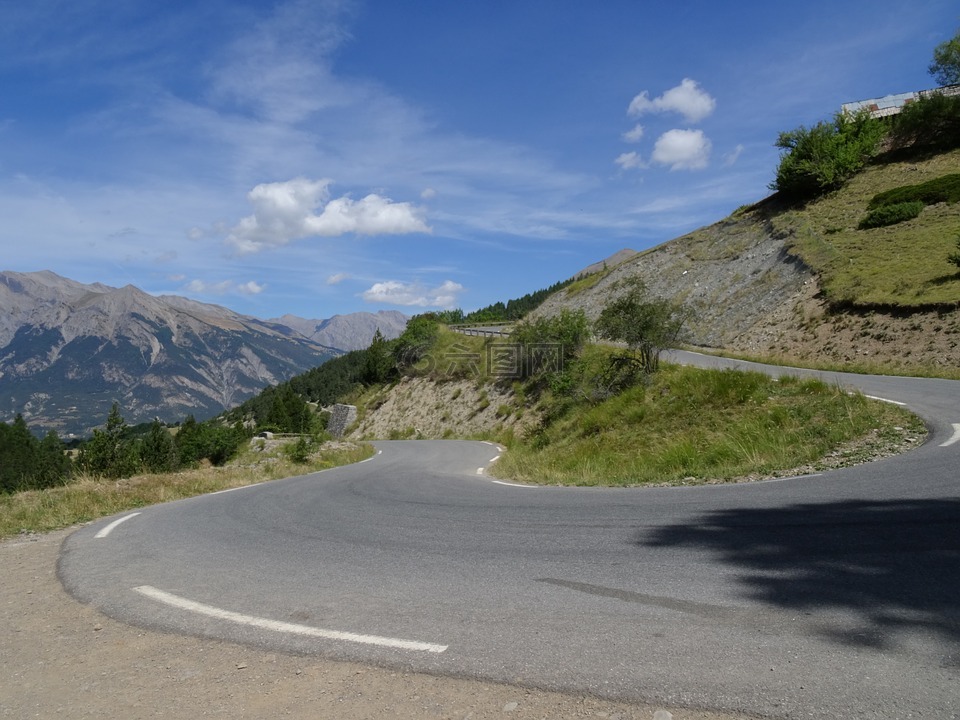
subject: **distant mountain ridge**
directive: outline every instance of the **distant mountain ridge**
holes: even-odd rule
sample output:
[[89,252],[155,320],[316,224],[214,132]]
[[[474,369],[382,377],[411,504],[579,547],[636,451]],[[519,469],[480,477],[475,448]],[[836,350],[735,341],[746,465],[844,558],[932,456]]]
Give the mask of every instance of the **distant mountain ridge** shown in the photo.
[[268,385],[278,383],[318,365],[344,351],[367,346],[378,326],[386,337],[396,337],[407,322],[402,313],[361,313],[317,321],[285,316],[285,320],[262,320],[215,305],[197,302],[178,296],[152,296],[131,285],[116,289],[99,283],[83,284],[46,271],[24,273],[0,271],[0,421],[9,421],[20,412],[32,427],[57,430],[60,434],[83,434],[102,424],[114,400],[119,403],[127,422],[136,423],[153,419],[176,420],[191,414],[203,419],[236,405]]
[[376,313],[360,312],[344,315],[336,315],[326,320],[304,319],[289,314],[269,321],[290,327],[309,339],[320,344],[348,351],[368,348],[377,329],[387,339],[398,337],[406,326],[409,317],[398,311],[380,311]]

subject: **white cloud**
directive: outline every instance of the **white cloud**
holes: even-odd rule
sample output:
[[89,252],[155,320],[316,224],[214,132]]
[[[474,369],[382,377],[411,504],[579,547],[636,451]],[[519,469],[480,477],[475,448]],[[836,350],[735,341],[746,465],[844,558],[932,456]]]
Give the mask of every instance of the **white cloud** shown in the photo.
[[[310,180],[300,177],[284,182],[259,184],[248,193],[248,198],[254,210],[253,214],[242,219],[227,235],[226,241],[242,254],[256,252],[265,248],[285,245],[293,240],[311,236],[334,237],[350,233],[366,235],[401,234],[431,231],[422,218],[422,210],[407,203],[394,203],[389,199],[376,194],[370,194],[358,201],[345,196],[328,201],[330,179]],[[319,215],[315,211],[324,204]]]
[[624,170],[645,167],[639,154],[640,153],[634,152],[623,153],[613,161]]
[[659,97],[651,100],[646,90],[633,98],[628,108],[628,116],[637,117],[647,113],[674,112],[681,114],[688,122],[696,123],[710,115],[716,107],[716,101],[693,80],[685,77],[679,86],[672,88]]
[[435,288],[426,288],[418,283],[406,283],[391,280],[374,284],[372,287],[362,293],[363,299],[369,302],[408,306],[452,308],[456,305],[459,294],[464,290],[463,286],[455,282],[448,280]]
[[660,136],[656,142],[652,156],[652,161],[659,164],[669,166],[671,170],[687,170],[702,169],[707,166],[711,149],[711,143],[701,130],[689,130],[673,129]]
[[252,295],[260,294],[266,289],[267,285],[251,281],[244,283],[239,283],[229,280],[211,283],[198,279],[194,279],[184,285],[182,289],[186,292],[203,295],[216,295],[220,296],[229,294]]
[[266,286],[265,284],[261,284],[254,281],[250,281],[237,286],[237,292],[244,295],[256,295],[262,293]]
[[630,143],[635,143],[640,141],[644,135],[644,127],[638,123],[636,126],[622,135],[623,140]]
[[428,200],[434,198],[437,194],[436,190],[432,188],[425,188],[421,193],[421,199]]
[[731,152],[724,155],[723,160],[724,166],[731,166],[736,162],[744,150],[745,148],[743,144],[738,144]]
[[342,272],[340,273],[332,274],[326,278],[326,285],[336,285],[347,279],[351,276],[347,273]]
[[186,284],[183,289],[188,292],[199,294],[204,294],[223,295],[228,293],[233,286],[232,281],[223,281],[216,283],[211,283],[197,279],[194,279]]

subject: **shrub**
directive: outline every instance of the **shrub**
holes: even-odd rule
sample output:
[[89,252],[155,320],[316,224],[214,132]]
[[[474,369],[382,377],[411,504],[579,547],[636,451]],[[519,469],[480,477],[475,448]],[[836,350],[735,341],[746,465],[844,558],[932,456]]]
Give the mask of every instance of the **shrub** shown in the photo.
[[912,148],[912,150],[936,152],[960,147],[960,96],[946,96],[940,93],[933,93],[908,104],[893,118],[890,136],[892,149]]
[[412,317],[403,332],[393,345],[393,354],[397,367],[401,369],[414,365],[425,356],[436,343],[440,328],[440,322],[434,314],[428,313]]
[[870,117],[868,111],[853,114],[837,113],[832,122],[821,122],[811,128],[800,127],[792,131],[780,133],[775,145],[785,151],[781,157],[776,176],[770,187],[789,199],[806,200],[837,188],[859,171],[876,152],[885,133],[885,126],[878,120]]
[[948,255],[947,257],[947,261],[954,265],[960,270],[960,233],[958,233],[955,246],[956,250]]
[[583,310],[572,311],[564,308],[558,316],[544,317],[519,323],[511,334],[511,340],[522,347],[523,353],[521,373],[523,377],[538,376],[562,370],[568,363],[578,356],[589,337],[589,324]]
[[916,218],[926,205],[921,201],[912,201],[880,206],[870,211],[859,223],[859,229],[868,229],[892,225],[897,223]]
[[943,176],[920,184],[903,186],[879,193],[873,197],[868,205],[870,210],[886,205],[890,205],[915,201],[920,201],[927,206],[943,202],[954,203],[960,201],[960,173]]

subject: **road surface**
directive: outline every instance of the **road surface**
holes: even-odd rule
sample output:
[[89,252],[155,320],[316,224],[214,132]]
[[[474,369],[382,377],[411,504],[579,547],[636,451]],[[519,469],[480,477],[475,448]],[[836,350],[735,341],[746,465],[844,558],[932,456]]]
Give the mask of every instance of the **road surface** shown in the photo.
[[[897,458],[820,475],[766,482],[686,488],[592,489],[518,486],[496,482],[484,470],[500,451],[491,444],[457,441],[382,442],[377,457],[357,465],[152,507],[104,520],[75,532],[64,542],[58,568],[62,583],[78,599],[133,625],[237,641],[276,651],[309,654],[434,673],[593,693],[599,696],[754,713],[774,717],[957,717],[960,710],[960,446],[960,384],[952,381],[818,375],[915,408],[932,428],[926,445]],[[731,362],[685,353],[674,358],[705,365]]]

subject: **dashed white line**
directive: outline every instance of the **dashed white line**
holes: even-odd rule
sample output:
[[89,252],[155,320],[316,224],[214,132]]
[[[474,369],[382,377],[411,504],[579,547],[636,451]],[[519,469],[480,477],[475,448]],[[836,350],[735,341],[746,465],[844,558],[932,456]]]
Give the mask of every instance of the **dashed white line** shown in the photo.
[[362,464],[371,461],[377,457],[382,453],[382,450],[378,450],[376,454],[375,455],[365,459],[361,461],[357,464]]
[[95,534],[95,539],[101,539],[107,537],[117,526],[126,521],[141,514],[140,512],[136,512],[115,520]]
[[331,630],[267,619],[233,612],[183,598],[144,584],[132,589],[138,593],[167,605],[217,619],[276,632],[391,648],[438,653],[444,652],[449,646],[430,643]]
[[954,432],[952,437],[943,443],[941,443],[940,447],[946,447],[954,444],[960,441],[960,423],[953,423]]

